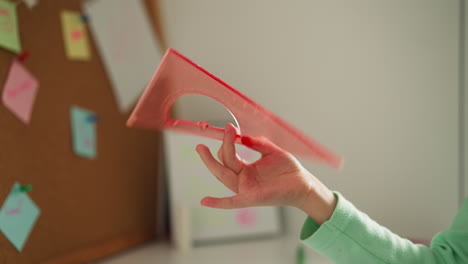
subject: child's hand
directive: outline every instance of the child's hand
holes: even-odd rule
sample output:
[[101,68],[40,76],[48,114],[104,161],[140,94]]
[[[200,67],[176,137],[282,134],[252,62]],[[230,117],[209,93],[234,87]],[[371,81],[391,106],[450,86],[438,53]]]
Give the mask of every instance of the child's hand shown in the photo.
[[206,197],[202,199],[201,204],[209,207],[227,209],[255,206],[292,206],[301,209],[320,224],[329,219],[335,208],[336,199],[333,193],[299,163],[293,156],[277,146],[267,139],[262,137],[242,137],[241,142],[248,147],[261,153],[262,157],[253,163],[248,163],[239,159],[236,154],[234,145],[236,130],[232,124],[228,124],[225,128],[223,143],[218,152],[218,157],[222,163],[218,162],[205,145],[198,145],[196,149],[208,169],[227,187],[237,194],[233,196],[221,198]]

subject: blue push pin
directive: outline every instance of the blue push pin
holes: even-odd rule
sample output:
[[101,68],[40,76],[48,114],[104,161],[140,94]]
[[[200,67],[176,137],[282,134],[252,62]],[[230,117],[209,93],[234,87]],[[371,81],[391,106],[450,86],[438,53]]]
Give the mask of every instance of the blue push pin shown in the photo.
[[96,115],[90,115],[87,117],[87,121],[89,122],[93,122],[93,123],[98,121],[99,119],[100,118]]
[[82,22],[84,23],[88,23],[89,21],[89,16],[88,16],[84,14],[82,16],[81,14],[81,18],[80,16]]

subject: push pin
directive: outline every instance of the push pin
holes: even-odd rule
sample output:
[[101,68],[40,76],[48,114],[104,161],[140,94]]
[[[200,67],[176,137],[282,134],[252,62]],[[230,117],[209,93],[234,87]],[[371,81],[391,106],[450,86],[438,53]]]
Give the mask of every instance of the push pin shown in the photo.
[[303,247],[302,246],[298,246],[296,252],[296,263],[299,264],[305,264],[306,259],[305,258],[305,252]]
[[97,122],[99,119],[100,118],[96,115],[90,115],[87,117],[87,121],[90,122]]
[[19,54],[18,59],[20,62],[24,62],[30,55],[31,54],[27,51],[23,52],[20,56]]
[[22,185],[19,187],[19,191],[22,192],[31,192],[32,190],[32,185],[30,184],[28,185]]
[[80,18],[83,23],[88,23],[89,21],[89,16],[85,15],[81,15],[81,17]]

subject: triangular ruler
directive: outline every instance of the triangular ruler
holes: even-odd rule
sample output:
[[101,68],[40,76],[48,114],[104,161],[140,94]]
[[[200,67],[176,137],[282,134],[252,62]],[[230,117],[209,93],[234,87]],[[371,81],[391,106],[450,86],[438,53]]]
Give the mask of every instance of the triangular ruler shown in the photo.
[[293,154],[301,157],[325,163],[332,167],[337,168],[341,167],[342,159],[316,141],[308,137],[297,129],[210,73],[185,57],[173,49],[168,49],[154,75],[126,124],[131,127],[137,127],[155,130],[161,130],[168,129],[216,139],[223,139],[224,129],[213,126],[204,121],[194,122],[180,119],[172,120],[169,113],[171,106],[179,97],[189,94],[198,94],[214,99],[226,107],[236,121],[240,132],[239,138],[244,135],[253,136],[264,136],[280,147]]

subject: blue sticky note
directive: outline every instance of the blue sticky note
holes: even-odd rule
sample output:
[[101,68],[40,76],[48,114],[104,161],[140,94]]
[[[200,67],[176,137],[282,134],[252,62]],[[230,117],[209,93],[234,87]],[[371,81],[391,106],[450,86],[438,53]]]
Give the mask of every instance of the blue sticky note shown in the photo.
[[82,108],[76,106],[72,106],[70,112],[72,135],[73,148],[74,152],[78,155],[86,158],[93,159],[96,157],[96,127],[95,122],[90,122],[90,117],[96,117],[96,114],[92,112]]
[[15,183],[10,193],[6,199],[0,211],[0,229],[3,233],[16,248],[19,252],[22,250],[26,241],[29,236],[36,221],[40,214],[40,210],[36,205],[29,197],[26,192],[21,192],[19,183]]

